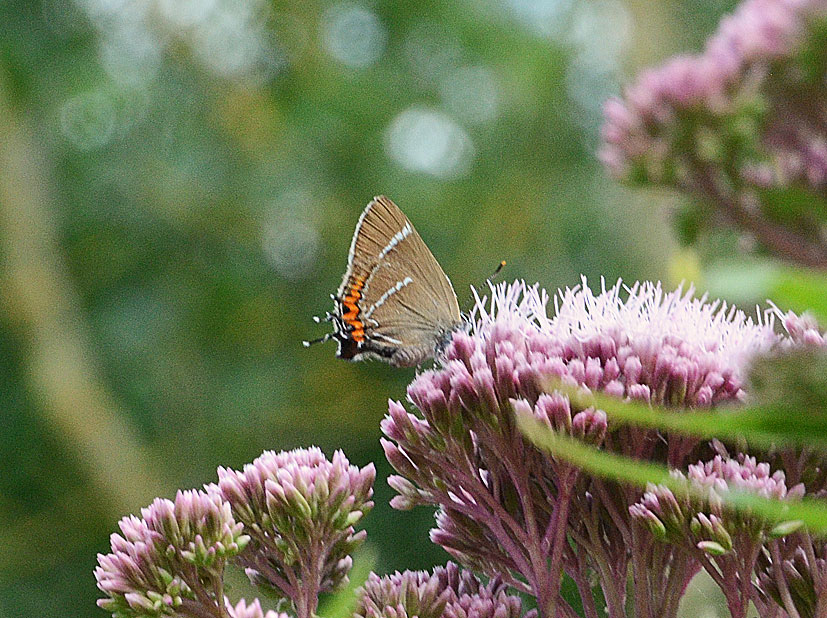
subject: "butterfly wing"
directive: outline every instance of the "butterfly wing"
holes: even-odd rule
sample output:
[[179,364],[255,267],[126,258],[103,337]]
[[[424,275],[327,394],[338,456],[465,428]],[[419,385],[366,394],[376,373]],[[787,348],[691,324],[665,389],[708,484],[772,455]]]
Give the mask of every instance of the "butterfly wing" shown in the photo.
[[452,285],[431,252],[408,219],[392,201],[382,195],[369,203],[359,220],[351,246],[348,267],[337,296],[337,313],[340,322],[337,334],[340,344],[338,356],[355,360],[365,356],[373,356],[399,366],[416,365],[433,355],[434,351],[461,322],[459,307]]

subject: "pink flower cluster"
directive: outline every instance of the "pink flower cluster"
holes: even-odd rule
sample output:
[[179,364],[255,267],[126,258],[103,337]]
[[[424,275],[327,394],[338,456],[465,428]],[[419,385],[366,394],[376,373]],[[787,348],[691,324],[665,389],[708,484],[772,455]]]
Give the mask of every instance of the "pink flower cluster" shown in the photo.
[[234,520],[229,504],[205,491],[178,491],[174,501],[159,498],[141,511],[142,518],[134,516],[125,517],[119,524],[123,536],[116,534],[111,535],[112,554],[98,554],[99,566],[94,570],[98,586],[108,597],[98,601],[98,605],[116,615],[160,616],[170,614],[197,615],[202,607],[214,609],[223,604],[223,599],[216,599],[212,590],[204,583],[221,581],[227,560],[239,554],[249,542],[249,537],[243,534],[243,525]]
[[469,571],[463,571],[455,564],[450,562],[444,567],[436,567],[432,573],[407,571],[381,577],[372,573],[358,593],[359,602],[353,618],[521,618],[535,618],[536,610],[522,614],[522,601],[518,596],[506,594],[507,587],[496,577],[485,585]]
[[677,56],[660,67],[642,72],[622,97],[607,101],[600,158],[613,175],[624,180],[679,187],[714,204],[730,223],[744,230],[781,257],[810,266],[827,267],[827,250],[819,211],[823,209],[827,184],[827,119],[820,103],[827,96],[824,29],[827,22],[826,0],[745,0],[724,20],[701,54]]
[[[679,137],[678,125],[691,114],[710,123],[742,112],[747,116],[763,111],[755,108],[761,97],[770,95],[767,89],[776,85],[773,71],[779,62],[789,62],[801,51],[810,36],[827,17],[827,4],[821,0],[746,0],[737,7],[734,13],[721,21],[718,32],[709,39],[703,54],[676,56],[663,66],[642,72],[635,83],[626,88],[623,99],[611,99],[605,107],[606,121],[603,133],[605,144],[601,155],[604,162],[618,176],[624,177],[631,172],[630,166],[644,163],[644,172],[654,181],[665,181],[667,170],[665,157],[676,145],[668,142]],[[819,174],[811,171],[814,181],[823,182],[826,177],[827,152],[815,139],[808,148],[815,147],[809,162],[822,170]],[[697,150],[704,150],[703,139],[715,140],[715,135],[703,135],[702,125],[698,134],[687,136]],[[803,76],[789,75],[787,70],[781,78],[801,80]]]
[[338,450],[329,461],[319,448],[312,448],[282,452],[267,451],[240,471],[224,468],[218,470],[219,482],[213,488],[231,505],[234,513],[252,539],[253,550],[240,556],[239,560],[253,582],[293,601],[301,616],[314,614],[319,593],[333,590],[345,583],[352,564],[351,554],[365,539],[365,531],[355,532],[354,525],[374,506],[371,500],[375,471],[373,463],[361,469],[350,464],[342,452]]
[[[593,292],[584,285],[558,293],[549,316],[550,297],[542,290],[519,282],[492,287],[490,301],[478,297],[467,332],[456,333],[436,367],[417,376],[407,393],[421,417],[393,401],[383,425],[385,454],[398,474],[388,480],[398,493],[391,504],[399,509],[427,503],[440,507],[431,537],[464,565],[504,577],[513,585],[538,592],[540,605],[568,615],[571,610],[558,595],[560,574],[566,572],[582,588],[581,597],[587,606],[590,602],[589,581],[596,576],[614,616],[625,616],[627,569],[631,565],[667,579],[638,595],[652,598],[642,616],[672,615],[686,583],[700,567],[676,548],[655,552],[627,510],[641,498],[639,490],[591,477],[527,444],[515,425],[515,414],[529,414],[555,430],[608,450],[681,468],[709,449],[699,441],[632,427],[613,427],[602,410],[577,408],[553,386],[558,383],[688,410],[744,400],[746,374],[751,358],[821,337],[819,331],[795,315],[783,316],[791,332],[784,336],[774,330],[779,311],[772,307],[753,318],[721,302],[695,297],[693,289],[665,292],[659,284],[616,285]],[[765,469],[758,465],[753,471],[757,479]]]
[[750,601],[768,611],[760,589],[752,585],[752,574],[766,545],[799,529],[801,523],[793,521],[774,524],[746,510],[737,510],[726,506],[724,498],[728,492],[737,491],[779,500],[798,499],[804,494],[804,486],[800,484],[788,489],[783,471],[771,472],[769,464],[757,462],[754,457],[741,455],[736,460],[718,455],[709,461],[689,466],[687,475],[675,471],[676,479],[685,481],[684,491],[678,494],[664,486],[650,486],[639,502],[628,508],[633,519],[643,525],[657,537],[680,547],[696,557],[723,592],[733,618],[745,618]]
[[174,501],[159,498],[141,511],[141,517],[129,516],[120,521],[121,535],[111,535],[111,554],[99,554],[95,577],[106,597],[97,603],[117,618],[156,617],[174,615],[189,618],[287,618],[287,614],[263,611],[258,600],[231,604],[223,595],[224,570],[230,560],[246,568],[253,582],[290,601],[299,618],[314,616],[319,593],[331,590],[345,582],[352,563],[350,553],[364,540],[364,532],[355,533],[354,526],[372,506],[371,497],[375,472],[372,464],[359,470],[338,451],[329,461],[317,447],[277,453],[267,451],[241,471],[219,468],[219,483],[206,486],[204,490],[178,491]]

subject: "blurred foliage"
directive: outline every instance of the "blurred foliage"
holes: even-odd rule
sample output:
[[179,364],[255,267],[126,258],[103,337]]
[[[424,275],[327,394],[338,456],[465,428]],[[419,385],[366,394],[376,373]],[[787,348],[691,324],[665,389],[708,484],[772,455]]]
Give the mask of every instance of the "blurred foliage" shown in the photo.
[[[240,466],[264,450],[316,444],[328,452],[341,447],[355,463],[377,462],[377,507],[366,522],[378,570],[428,567],[447,558],[426,539],[433,516],[425,509],[392,513],[378,426],[389,397],[402,398],[414,371],[334,361],[332,346],[303,350],[299,341],[322,333],[309,317],[325,310],[340,279],[355,221],[370,197],[384,192],[402,206],[450,275],[465,308],[470,284],[480,284],[502,258],[509,262],[504,278],[521,277],[552,289],[577,283],[580,272],[596,279],[667,278],[673,243],[667,220],[656,212],[675,198],[632,194],[610,183],[594,158],[602,103],[635,69],[686,46],[697,46],[731,3],[672,1],[657,6],[633,0],[467,0],[460,2],[267,2],[256,0],[7,0],[0,4],[0,140],[0,401],[3,417],[0,459],[0,616],[99,616],[92,572],[96,552],[105,550],[118,518],[148,503],[156,494],[213,481],[217,465]],[[19,226],[21,212],[33,217]]]
[[711,295],[725,295],[732,300],[742,305],[771,298],[783,311],[791,310],[797,313],[809,313],[822,325],[827,323],[827,279],[822,273],[781,264],[764,259],[742,260],[744,259],[731,259],[720,260],[708,267],[700,278],[703,283],[702,288],[709,290]]

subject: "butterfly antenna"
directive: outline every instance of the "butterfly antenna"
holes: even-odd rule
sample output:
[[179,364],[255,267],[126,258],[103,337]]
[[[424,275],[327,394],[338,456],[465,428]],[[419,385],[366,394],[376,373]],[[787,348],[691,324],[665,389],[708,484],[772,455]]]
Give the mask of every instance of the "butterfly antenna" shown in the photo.
[[486,283],[490,283],[496,278],[506,265],[506,261],[502,259],[492,274],[487,277]]
[[[485,284],[490,284],[498,275],[503,269],[506,265],[506,261],[502,259],[496,268],[485,280]],[[469,297],[468,304],[473,304],[474,300],[475,300],[473,290]],[[475,286],[473,289],[476,290]]]

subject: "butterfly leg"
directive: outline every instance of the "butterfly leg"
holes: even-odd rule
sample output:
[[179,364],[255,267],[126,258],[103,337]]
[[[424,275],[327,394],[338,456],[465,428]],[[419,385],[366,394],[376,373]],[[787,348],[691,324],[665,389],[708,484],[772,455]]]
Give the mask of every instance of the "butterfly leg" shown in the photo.
[[313,321],[317,323],[326,322],[331,322],[336,317],[329,312],[325,312],[324,316],[312,316]]
[[319,343],[324,343],[334,337],[334,333],[329,333],[324,336],[317,339],[311,340],[304,340],[302,343],[304,347],[309,347],[312,345]]

